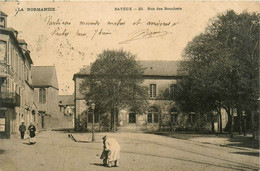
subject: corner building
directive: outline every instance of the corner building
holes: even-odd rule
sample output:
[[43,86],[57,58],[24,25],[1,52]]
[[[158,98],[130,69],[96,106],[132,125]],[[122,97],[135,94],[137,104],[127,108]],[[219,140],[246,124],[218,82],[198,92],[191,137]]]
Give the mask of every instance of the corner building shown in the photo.
[[27,48],[27,43],[23,40],[17,40],[18,32],[11,28],[7,28],[7,15],[0,11],[0,138],[9,138],[15,133],[19,132],[19,126],[21,122],[25,122],[25,125],[28,127],[30,122],[35,122],[37,119],[37,106],[33,102],[33,88],[31,85],[31,65],[33,64],[32,60],[30,56],[30,52]]

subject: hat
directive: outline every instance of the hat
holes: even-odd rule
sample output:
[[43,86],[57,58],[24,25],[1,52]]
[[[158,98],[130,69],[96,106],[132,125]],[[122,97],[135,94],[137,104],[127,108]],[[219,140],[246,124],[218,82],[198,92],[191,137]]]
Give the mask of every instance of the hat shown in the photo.
[[103,139],[103,140],[107,138],[106,134],[102,139]]

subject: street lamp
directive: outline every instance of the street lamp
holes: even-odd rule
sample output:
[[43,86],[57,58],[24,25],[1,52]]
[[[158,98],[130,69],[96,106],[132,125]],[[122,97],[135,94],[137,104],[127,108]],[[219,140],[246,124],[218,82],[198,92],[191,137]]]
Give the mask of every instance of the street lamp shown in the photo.
[[92,115],[92,142],[95,141],[94,134],[94,115],[95,105],[93,102],[91,105],[91,109],[93,110]]

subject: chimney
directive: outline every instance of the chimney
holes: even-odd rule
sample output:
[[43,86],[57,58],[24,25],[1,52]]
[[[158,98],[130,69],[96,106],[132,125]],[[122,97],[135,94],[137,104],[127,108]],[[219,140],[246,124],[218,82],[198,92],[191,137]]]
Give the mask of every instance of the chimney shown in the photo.
[[21,48],[22,47],[24,50],[28,50],[27,47],[27,43],[23,43],[25,44],[19,44]]
[[27,44],[24,40],[20,39],[22,40],[18,40],[19,44],[20,47],[25,50],[29,50],[27,48]]
[[13,30],[13,33],[16,38],[18,37],[18,32],[15,30]]
[[15,29],[11,28],[6,28],[9,30],[7,31],[11,31],[14,35],[16,39],[18,35],[18,33]]

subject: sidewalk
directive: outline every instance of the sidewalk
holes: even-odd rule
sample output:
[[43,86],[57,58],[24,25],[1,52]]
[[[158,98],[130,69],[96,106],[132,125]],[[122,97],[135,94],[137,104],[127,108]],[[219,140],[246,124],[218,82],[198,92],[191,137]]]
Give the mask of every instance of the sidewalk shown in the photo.
[[246,136],[248,137],[238,136],[240,137],[232,138],[234,139],[228,138],[223,138],[215,137],[217,138],[212,137],[208,137],[192,138],[188,140],[192,141],[197,142],[204,144],[210,144],[223,147],[232,148],[241,149],[239,150],[255,151],[259,150],[257,144],[252,144],[254,143],[250,142],[251,137]]

